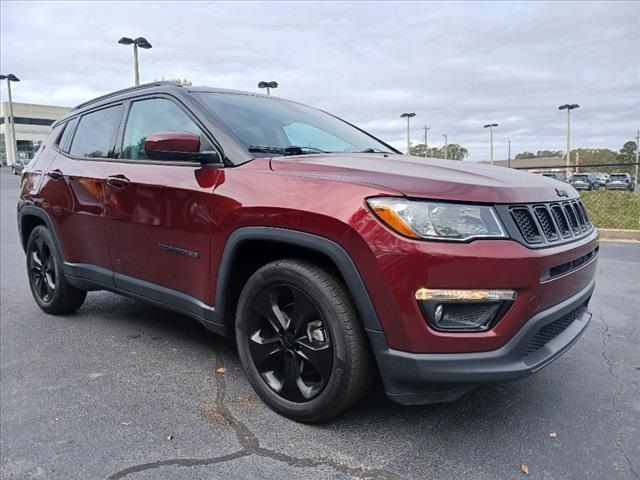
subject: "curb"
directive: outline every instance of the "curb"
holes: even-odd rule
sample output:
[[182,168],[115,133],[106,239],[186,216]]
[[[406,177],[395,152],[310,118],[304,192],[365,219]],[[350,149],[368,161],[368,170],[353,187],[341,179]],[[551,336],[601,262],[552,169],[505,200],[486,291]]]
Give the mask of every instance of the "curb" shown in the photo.
[[640,242],[640,230],[613,229],[598,229],[601,241],[633,241]]

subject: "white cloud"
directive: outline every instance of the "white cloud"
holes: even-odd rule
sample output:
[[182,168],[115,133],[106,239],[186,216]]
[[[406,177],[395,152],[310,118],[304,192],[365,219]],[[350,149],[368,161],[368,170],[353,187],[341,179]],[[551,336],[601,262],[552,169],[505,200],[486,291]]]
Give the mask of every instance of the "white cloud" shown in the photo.
[[618,147],[633,135],[640,122],[640,4],[633,2],[543,2],[395,3],[223,2],[1,2],[1,63],[3,73],[13,72],[23,80],[15,89],[15,101],[73,105],[96,95],[128,86],[132,82],[131,49],[115,43],[122,36],[145,36],[153,45],[153,49],[140,52],[142,81],[163,77],[186,77],[198,84],[255,91],[258,80],[278,80],[281,86],[276,94],[323,108],[359,125],[403,149],[405,124],[398,116],[405,110],[417,112],[411,128],[415,143],[422,141],[421,125],[430,124],[430,143],[443,144],[442,133],[448,133],[450,142],[465,144],[474,160],[486,159],[488,134],[481,126],[496,121],[496,157],[506,156],[506,137],[512,138],[512,151],[564,148],[564,116],[556,107],[563,102],[579,103],[582,107],[574,112],[573,143],[576,147]]

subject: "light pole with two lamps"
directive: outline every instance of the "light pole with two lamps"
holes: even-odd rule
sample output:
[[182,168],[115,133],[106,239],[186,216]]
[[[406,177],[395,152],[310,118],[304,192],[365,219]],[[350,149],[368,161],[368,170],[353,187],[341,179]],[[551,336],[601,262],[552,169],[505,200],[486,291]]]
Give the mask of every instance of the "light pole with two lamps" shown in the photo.
[[482,128],[489,128],[490,130],[490,164],[493,165],[494,158],[493,151],[493,128],[498,126],[497,122],[492,124],[483,125],[485,126]]
[[566,159],[566,164],[565,162],[567,173],[567,177],[570,169],[570,153],[571,149],[570,134],[570,126],[571,122],[570,117],[571,110],[579,108],[579,104],[565,104],[558,107],[559,110],[567,110],[567,136]]
[[135,86],[139,86],[139,71],[138,52],[138,48],[147,49],[151,49],[152,45],[143,37],[139,37],[135,39],[132,39],[128,37],[122,37],[118,42],[119,44],[128,45],[133,44],[134,58],[134,82]]
[[410,155],[410,146],[411,148],[410,139],[410,120],[411,118],[416,116],[417,115],[413,112],[406,112],[401,114],[400,118],[406,118],[407,120],[407,150],[406,155]]
[[265,82],[267,81],[260,81],[258,84],[258,88],[262,88],[260,89],[266,88],[267,92],[267,95],[270,95],[270,89],[273,89],[278,88],[279,84],[275,81]]

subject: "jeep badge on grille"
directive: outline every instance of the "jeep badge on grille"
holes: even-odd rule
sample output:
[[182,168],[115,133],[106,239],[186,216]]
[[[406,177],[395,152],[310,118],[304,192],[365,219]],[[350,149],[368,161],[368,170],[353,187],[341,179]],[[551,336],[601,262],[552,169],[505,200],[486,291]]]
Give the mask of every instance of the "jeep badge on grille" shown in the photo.
[[561,190],[563,189],[556,188],[555,190],[558,196],[561,197],[567,197],[569,196],[566,190]]

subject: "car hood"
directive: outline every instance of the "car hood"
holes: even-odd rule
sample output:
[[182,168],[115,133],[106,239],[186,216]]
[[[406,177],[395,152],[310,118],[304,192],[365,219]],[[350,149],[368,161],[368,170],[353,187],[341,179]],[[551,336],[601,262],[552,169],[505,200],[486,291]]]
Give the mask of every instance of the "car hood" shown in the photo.
[[522,203],[553,201],[578,197],[578,193],[568,184],[539,175],[506,168],[471,162],[455,161],[399,155],[367,154],[314,154],[298,156],[276,157],[271,160],[271,168],[277,172],[376,186],[410,197],[492,203]]

